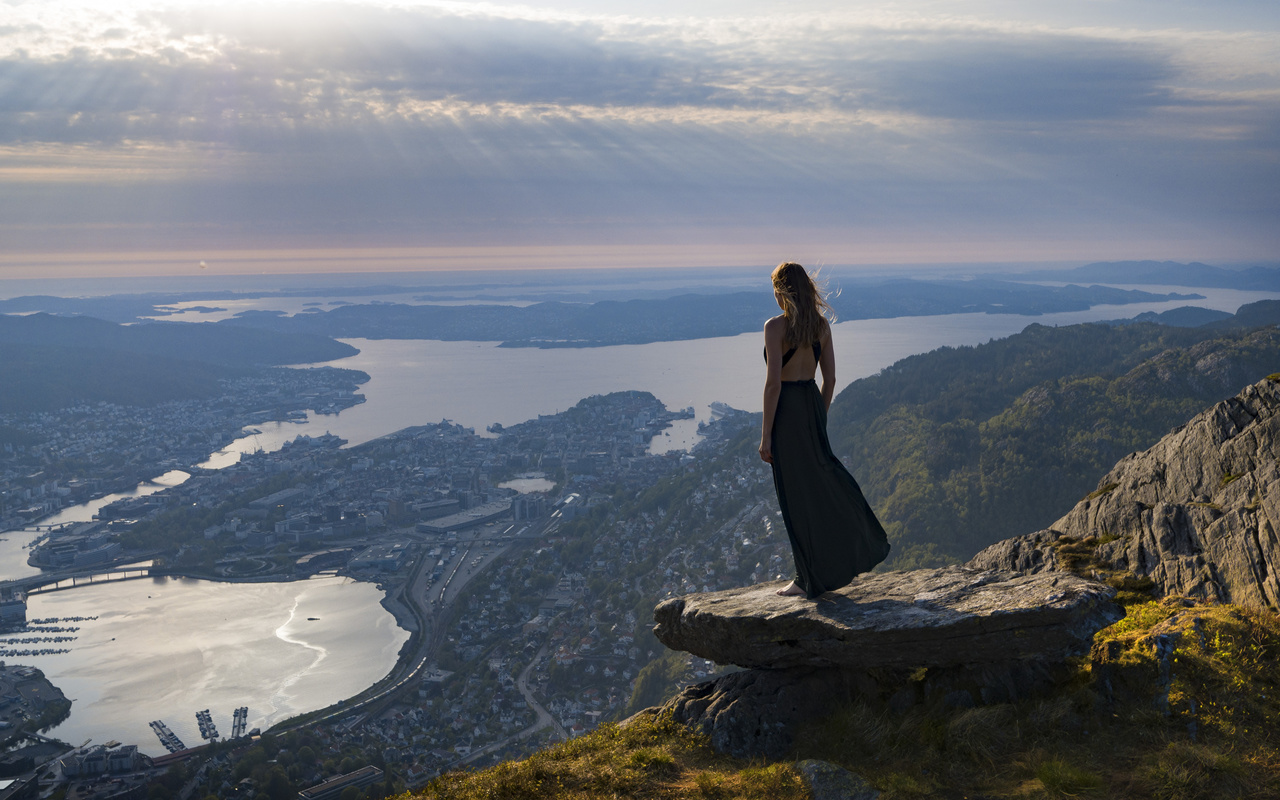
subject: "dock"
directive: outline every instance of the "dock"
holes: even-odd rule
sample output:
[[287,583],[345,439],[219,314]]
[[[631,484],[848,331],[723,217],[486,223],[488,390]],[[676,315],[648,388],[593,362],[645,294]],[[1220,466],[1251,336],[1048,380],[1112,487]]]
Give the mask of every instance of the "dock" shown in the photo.
[[163,746],[171,753],[186,749],[185,745],[165,724],[161,719],[150,722],[150,726],[156,734]]
[[216,726],[212,721],[210,711],[206,709],[195,713],[201,737],[206,740],[215,741],[219,736]]

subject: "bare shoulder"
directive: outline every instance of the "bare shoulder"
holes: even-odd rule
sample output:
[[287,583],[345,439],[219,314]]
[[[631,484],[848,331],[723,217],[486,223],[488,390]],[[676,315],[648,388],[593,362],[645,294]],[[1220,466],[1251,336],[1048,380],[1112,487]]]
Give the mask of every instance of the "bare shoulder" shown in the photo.
[[781,334],[785,329],[785,317],[782,315],[777,315],[766,321],[764,328],[766,335],[775,334]]

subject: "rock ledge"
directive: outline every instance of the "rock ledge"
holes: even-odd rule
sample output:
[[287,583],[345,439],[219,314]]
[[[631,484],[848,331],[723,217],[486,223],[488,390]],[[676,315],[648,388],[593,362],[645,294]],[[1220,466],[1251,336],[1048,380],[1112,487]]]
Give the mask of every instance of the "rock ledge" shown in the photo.
[[725,664],[771,669],[802,667],[870,669],[879,668],[907,669],[962,666],[1022,659],[1057,660],[1088,651],[1093,633],[1124,616],[1121,608],[1110,601],[1115,589],[1067,573],[1020,575],[1012,572],[948,569],[865,574],[846,587],[816,600],[775,595],[782,582],[666,600],[655,608],[655,636],[667,646]]

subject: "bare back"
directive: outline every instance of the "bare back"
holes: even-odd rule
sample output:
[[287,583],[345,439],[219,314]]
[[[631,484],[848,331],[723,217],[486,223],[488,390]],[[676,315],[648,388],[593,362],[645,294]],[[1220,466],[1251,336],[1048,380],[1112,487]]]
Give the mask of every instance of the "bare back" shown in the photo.
[[[830,338],[830,326],[824,323],[820,344],[821,361],[817,360],[811,347],[797,347],[792,355],[781,366],[780,379],[784,381],[813,380],[820,366],[823,367],[824,382],[834,371],[834,360]],[[770,320],[771,325],[775,323],[779,332],[785,328],[785,319],[780,315]],[[788,350],[792,345],[784,341],[783,348]]]

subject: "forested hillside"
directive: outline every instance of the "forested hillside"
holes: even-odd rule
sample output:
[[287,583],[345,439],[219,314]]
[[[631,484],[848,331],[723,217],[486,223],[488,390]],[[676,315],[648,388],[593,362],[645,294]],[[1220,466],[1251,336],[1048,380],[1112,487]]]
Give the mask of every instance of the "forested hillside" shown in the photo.
[[256,329],[232,325],[156,322],[122,325],[89,317],[64,317],[40,313],[25,316],[0,314],[0,343],[72,348],[94,348],[132,354],[147,358],[158,357],[239,367],[309,363],[341,359],[359,351],[350,345],[311,333],[269,333]]
[[[214,396],[220,391],[218,382],[265,372],[267,366],[340,359],[359,352],[351,345],[311,334],[282,334],[232,326],[174,323],[146,323],[127,326],[88,317],[62,317],[43,314],[20,316],[0,314],[0,362],[3,366],[3,378],[0,382],[0,414],[38,412],[84,403],[106,402],[126,406],[151,406],[165,402]],[[364,373],[348,371],[338,378],[355,384],[368,379]]]
[[1280,366],[1280,332],[1273,328],[1234,332],[1138,324],[1122,326],[1084,325],[1056,328],[1032,325],[1019,335],[975,347],[946,348],[903,360],[878,375],[851,383],[833,402],[828,424],[834,450],[851,468],[889,532],[894,547],[890,565],[900,568],[965,559],[987,544],[1047,526],[1094,487],[1099,476],[1127,453],[1147,448],[1176,425]]

